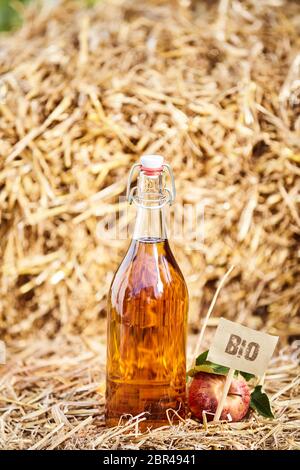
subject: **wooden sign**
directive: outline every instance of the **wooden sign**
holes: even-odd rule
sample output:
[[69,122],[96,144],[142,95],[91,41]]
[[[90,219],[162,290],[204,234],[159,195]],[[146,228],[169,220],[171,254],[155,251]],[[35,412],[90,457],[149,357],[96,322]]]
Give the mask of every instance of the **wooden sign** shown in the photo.
[[257,331],[226,319],[220,318],[219,324],[208,355],[207,359],[212,362],[238,370],[260,376],[264,374],[270,359],[275,349],[279,337]]
[[234,322],[220,318],[218,327],[208,354],[207,360],[230,368],[226,380],[221,398],[218,404],[214,419],[215,422],[219,420],[221,415],[230,386],[234,377],[235,370],[251,373],[257,376],[263,376],[278,341],[278,337],[254,330]]

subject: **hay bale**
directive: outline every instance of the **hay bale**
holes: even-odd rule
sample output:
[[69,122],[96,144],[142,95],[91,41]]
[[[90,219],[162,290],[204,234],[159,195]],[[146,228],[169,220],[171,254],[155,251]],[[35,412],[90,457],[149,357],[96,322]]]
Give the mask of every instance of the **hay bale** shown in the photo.
[[92,333],[101,331],[99,318],[105,315],[106,295],[112,275],[123,255],[128,242],[97,237],[97,225],[105,215],[118,211],[117,197],[124,193],[127,170],[142,152],[161,152],[172,164],[176,178],[179,202],[195,204],[204,198],[208,201],[205,213],[205,245],[198,245],[193,238],[176,242],[174,250],[188,282],[191,297],[190,324],[197,331],[200,317],[210,301],[218,280],[232,264],[236,265],[233,277],[224,289],[216,313],[285,336],[300,334],[299,239],[300,235],[299,196],[300,179],[299,128],[299,3],[287,1],[185,2],[113,0],[96,4],[92,9],[82,9],[78,2],[61,2],[53,8],[32,6],[21,30],[0,39],[1,97],[0,101],[1,201],[0,331],[2,336],[25,336],[41,328],[51,337],[58,331]]
[[[299,449],[299,343],[283,347],[273,360],[265,378],[265,389],[270,394],[276,418],[273,422],[252,414],[242,423],[201,425],[189,419],[179,425],[139,434],[135,418],[120,429],[104,429],[105,332],[106,296],[111,278],[126,249],[127,241],[99,236],[98,224],[108,215],[118,212],[118,197],[124,193],[128,168],[142,152],[161,152],[171,162],[175,172],[179,203],[195,204],[206,199],[204,246],[193,235],[172,244],[188,283],[191,297],[190,328],[196,332],[219,281],[231,265],[236,266],[218,301],[214,312],[281,335],[282,339],[300,334],[299,239],[300,235],[299,196],[300,179],[299,128],[299,3],[285,0],[198,2],[109,0],[83,10],[78,2],[61,2],[53,8],[32,6],[23,27],[12,35],[0,37],[0,203],[1,215],[0,238],[0,335],[8,340],[8,364],[0,367],[0,449],[116,448],[129,449]],[[188,360],[192,359],[198,337],[189,335]]]

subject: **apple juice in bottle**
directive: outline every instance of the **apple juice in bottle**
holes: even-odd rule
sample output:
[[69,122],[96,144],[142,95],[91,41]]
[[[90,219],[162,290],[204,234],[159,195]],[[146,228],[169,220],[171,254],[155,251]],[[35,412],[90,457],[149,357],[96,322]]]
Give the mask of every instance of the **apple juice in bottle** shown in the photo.
[[[171,410],[175,410],[180,417],[185,417],[186,369],[186,335],[188,300],[187,288],[182,274],[171,251],[167,238],[164,213],[165,206],[174,200],[175,192],[173,176],[170,166],[163,163],[163,157],[155,155],[141,157],[141,162],[132,168],[128,184],[128,199],[137,205],[137,213],[133,237],[128,250],[115,275],[110,288],[108,304],[107,351],[106,410],[106,425],[115,427],[123,415],[135,416],[144,412],[145,422],[142,426],[159,426],[168,423],[167,411],[170,418],[175,422],[179,419]],[[132,173],[137,167],[139,171],[137,186],[130,191]],[[165,187],[165,173],[171,175],[172,191]]]

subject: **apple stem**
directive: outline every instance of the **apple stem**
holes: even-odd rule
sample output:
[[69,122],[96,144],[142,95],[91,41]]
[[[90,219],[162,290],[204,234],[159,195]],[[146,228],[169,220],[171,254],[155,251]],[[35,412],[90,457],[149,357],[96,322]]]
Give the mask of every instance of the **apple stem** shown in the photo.
[[227,397],[232,381],[234,377],[235,370],[234,368],[230,368],[228,373],[226,379],[221,399],[218,404],[217,408],[213,421],[215,422],[219,421],[222,412],[224,407],[225,401]]

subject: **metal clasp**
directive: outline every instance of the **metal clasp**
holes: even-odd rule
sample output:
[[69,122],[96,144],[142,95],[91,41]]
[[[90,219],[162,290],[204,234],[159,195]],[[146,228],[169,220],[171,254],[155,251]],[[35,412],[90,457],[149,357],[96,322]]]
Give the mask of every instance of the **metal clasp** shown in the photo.
[[171,190],[165,187],[165,191],[168,197],[164,199],[162,203],[154,206],[146,206],[138,200],[135,193],[137,192],[137,186],[131,188],[131,185],[134,173],[137,168],[141,168],[141,163],[136,163],[131,167],[128,178],[126,194],[126,197],[130,205],[133,202],[140,207],[152,209],[158,209],[169,203],[169,206],[173,204],[175,200],[176,194],[175,182],[173,172],[169,164],[163,163],[163,171],[169,174],[171,182]]

